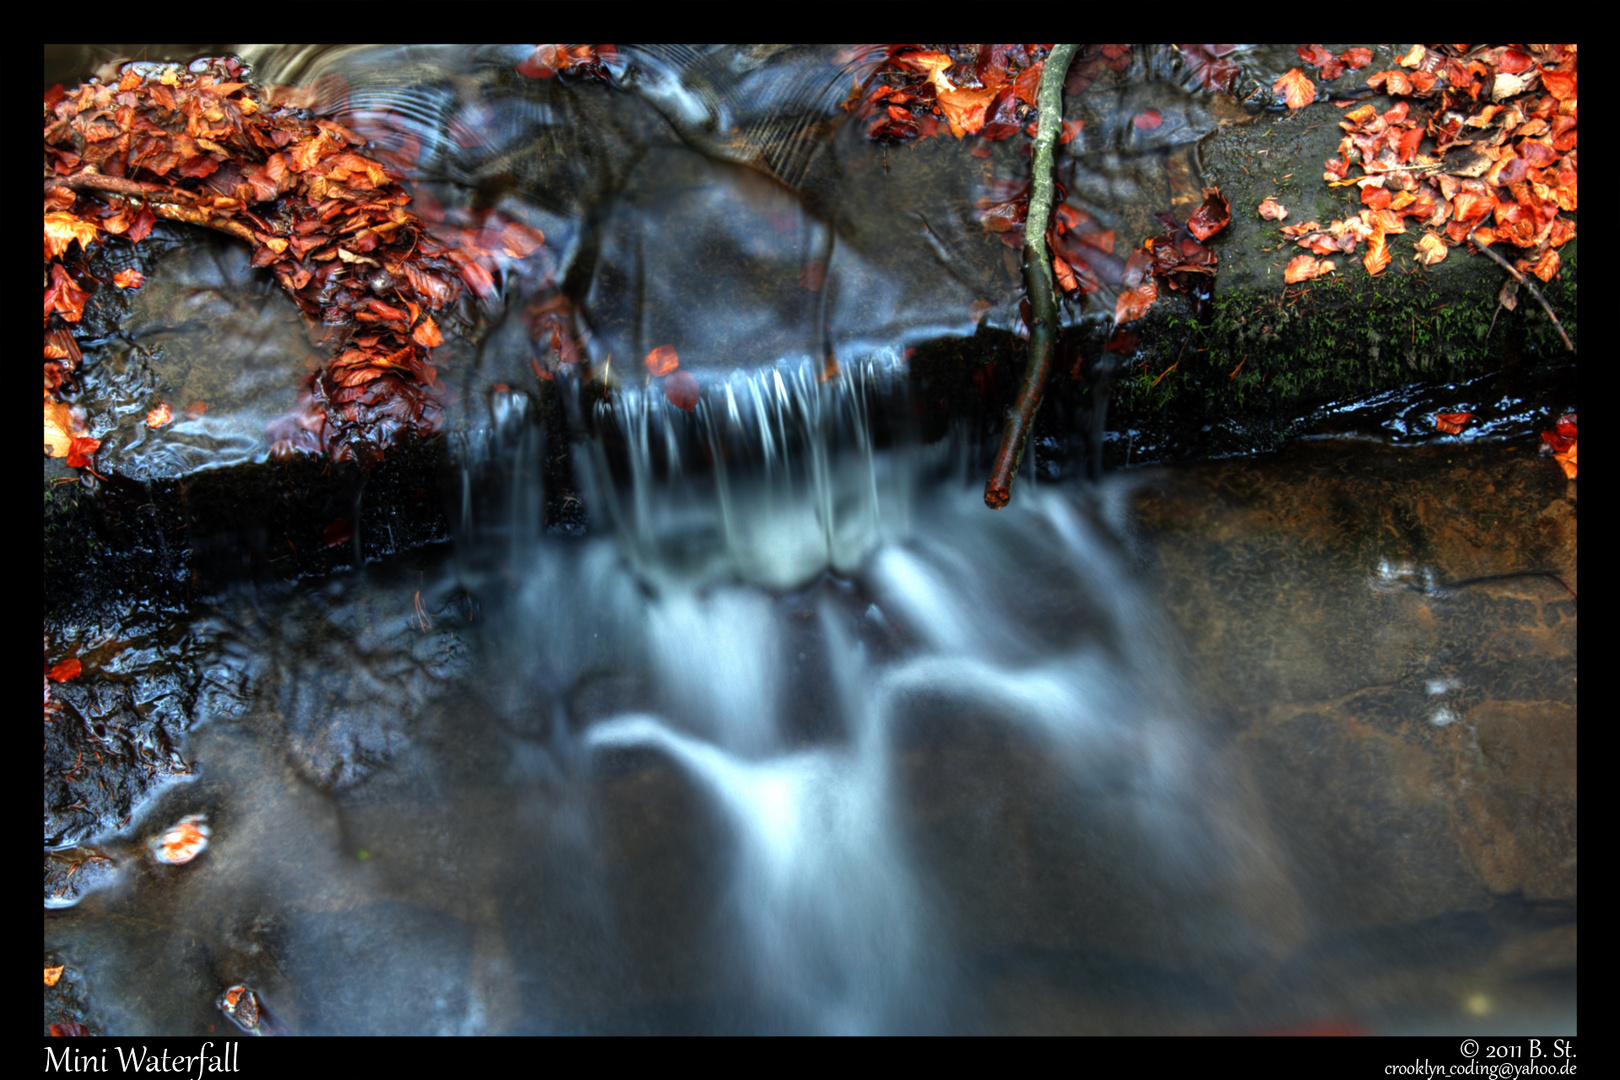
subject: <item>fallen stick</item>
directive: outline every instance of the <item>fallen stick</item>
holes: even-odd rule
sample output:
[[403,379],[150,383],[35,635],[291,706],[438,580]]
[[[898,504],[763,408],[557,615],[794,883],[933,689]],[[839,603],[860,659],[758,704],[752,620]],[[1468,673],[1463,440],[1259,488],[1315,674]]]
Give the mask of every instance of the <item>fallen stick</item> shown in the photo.
[[1475,242],[1475,235],[1483,220],[1469,232],[1468,240],[1473,246],[1503,267],[1521,284],[1528,288],[1550,318],[1569,351],[1575,351],[1571,341],[1550,305],[1536,286],[1523,274],[1486,245],[1481,245]]
[[1052,172],[1053,151],[1062,127],[1062,85],[1077,44],[1056,45],[1044,62],[1038,93],[1038,125],[1032,164],[1032,190],[1025,225],[1024,271],[1032,318],[1029,356],[1017,401],[1009,410],[984,497],[987,507],[1001,509],[1010,501],[1012,483],[1019,466],[1050,375],[1057,331],[1057,309],[1050,258],[1045,237],[1054,191]]

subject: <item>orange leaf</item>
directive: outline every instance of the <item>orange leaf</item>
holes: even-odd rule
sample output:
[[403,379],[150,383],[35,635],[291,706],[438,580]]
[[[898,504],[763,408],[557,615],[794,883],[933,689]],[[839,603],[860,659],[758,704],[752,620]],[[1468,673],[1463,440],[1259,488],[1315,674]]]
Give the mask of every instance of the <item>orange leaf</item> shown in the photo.
[[1292,284],[1312,279],[1335,271],[1336,265],[1332,260],[1318,260],[1310,255],[1301,255],[1292,259],[1285,270],[1285,283]]
[[1186,228],[1200,241],[1206,240],[1222,230],[1230,221],[1230,208],[1228,202],[1220,193],[1218,187],[1202,188],[1205,199],[1202,205],[1191,214]]
[[75,657],[61,661],[50,669],[49,676],[52,681],[63,682],[70,680],[79,676],[82,670],[82,662]]
[[116,286],[123,289],[135,289],[141,287],[145,280],[144,275],[141,271],[134,269],[126,269],[117,272],[114,276],[113,281]]
[[91,464],[92,457],[101,444],[101,440],[83,436],[75,436],[71,441],[65,463],[71,468],[84,468]]
[[665,379],[663,390],[666,397],[671,403],[684,411],[693,412],[700,398],[700,388],[697,380],[693,374],[684,370],[676,370]]
[[59,981],[65,970],[65,965],[44,966],[44,986],[55,986]]
[[658,346],[647,355],[644,362],[650,374],[655,377],[665,376],[676,370],[679,366],[678,356],[674,347],[666,344]]
[[1414,245],[1416,253],[1416,260],[1426,266],[1431,266],[1444,260],[1447,256],[1449,249],[1443,240],[1435,232],[1429,231]]
[[1284,100],[1288,108],[1292,110],[1301,108],[1313,102],[1316,97],[1315,85],[1299,68],[1291,68],[1275,82],[1273,89],[1275,93]]
[[72,444],[71,422],[68,407],[65,403],[53,400],[47,393],[44,398],[44,438],[43,442],[44,450],[49,456],[58,458],[67,456]]
[[1284,220],[1288,215],[1287,209],[1268,196],[1258,207],[1258,215],[1265,220]]
[[1370,275],[1375,276],[1383,271],[1389,265],[1391,258],[1387,250],[1384,234],[1381,230],[1376,230],[1368,239],[1368,250],[1363,260],[1365,267]]
[[1065,292],[1074,290],[1078,288],[1078,282],[1070,265],[1059,256],[1053,256],[1053,266],[1060,288]]
[[161,403],[147,413],[146,422],[149,427],[158,428],[170,423],[172,419],[172,413],[170,407],[167,403]]
[[77,286],[68,275],[60,263],[51,263],[52,284],[43,293],[44,314],[47,319],[53,311],[60,313],[67,322],[78,322],[82,316],[84,304],[89,294]]
[[1555,460],[1559,463],[1565,474],[1567,479],[1574,480],[1577,476],[1577,445],[1572,441],[1567,450],[1553,455]]
[[98,227],[94,223],[83,220],[70,213],[56,212],[44,215],[44,258],[49,259],[60,257],[75,239],[79,242],[83,250],[87,251],[96,238]]
[[432,317],[427,315],[412,333],[412,339],[418,344],[424,347],[435,347],[443,343],[443,338]]
[[190,862],[208,846],[209,829],[201,815],[191,815],[182,819],[180,823],[167,830],[153,842],[152,849],[154,857],[161,862],[173,865],[180,865]]
[[1437,429],[1448,434],[1455,434],[1460,433],[1469,420],[1473,418],[1474,414],[1466,413],[1446,413],[1436,414],[1435,423]]
[[1560,257],[1557,251],[1549,249],[1528,269],[1546,283],[1559,272]]
[[985,125],[987,108],[995,97],[996,91],[991,89],[977,89],[959,88],[938,93],[938,104],[946,119],[954,136],[961,138],[964,133],[969,134],[977,133]]
[[1143,316],[1151,307],[1157,298],[1157,290],[1155,280],[1149,276],[1136,288],[1122,291],[1116,303],[1116,323],[1123,324]]

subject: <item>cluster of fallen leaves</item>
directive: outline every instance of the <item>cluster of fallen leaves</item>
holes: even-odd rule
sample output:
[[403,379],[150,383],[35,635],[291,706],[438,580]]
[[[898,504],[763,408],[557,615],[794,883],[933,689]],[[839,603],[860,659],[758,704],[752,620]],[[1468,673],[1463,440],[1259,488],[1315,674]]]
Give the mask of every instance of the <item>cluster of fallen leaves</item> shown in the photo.
[[532,54],[516,67],[518,74],[531,78],[551,78],[559,75],[607,83],[612,81],[611,66],[619,60],[616,48],[612,45],[572,44],[538,44]]
[[[71,333],[93,288],[83,259],[89,248],[114,236],[139,244],[159,219],[192,223],[228,233],[253,246],[252,265],[267,268],[319,331],[331,357],[304,391],[301,412],[272,431],[279,451],[323,451],[339,459],[378,452],[404,432],[432,433],[442,424],[431,350],[444,340],[435,314],[453,310],[464,296],[489,297],[496,291],[495,279],[511,262],[533,256],[544,240],[538,231],[488,215],[480,219],[409,208],[413,199],[386,164],[363,151],[364,139],[340,125],[278,101],[297,100],[297,94],[252,86],[239,60],[226,57],[190,66],[126,65],[116,82],[88,81],[70,92],[55,86],[44,95],[46,451],[81,466],[99,444],[84,431],[84,419],[60,400],[73,386],[82,358]],[[138,275],[113,283],[138,288]]]
[[[1484,246],[1506,241],[1521,250],[1515,268],[1548,281],[1559,271],[1558,248],[1577,234],[1569,215],[1576,211],[1576,47],[1572,45],[1475,46],[1463,45],[1415,45],[1400,62],[1401,69],[1370,74],[1366,85],[1399,100],[1385,111],[1366,103],[1345,114],[1338,155],[1325,163],[1324,179],[1336,186],[1356,186],[1364,209],[1325,228],[1313,221],[1281,229],[1312,254],[1292,259],[1284,277],[1292,284],[1334,270],[1334,264],[1317,256],[1354,253],[1358,244],[1367,245],[1362,261],[1369,274],[1380,274],[1391,262],[1387,238],[1415,226],[1424,230],[1414,243],[1415,261],[1428,266],[1446,259],[1449,248],[1471,240]],[[1360,49],[1335,57],[1315,45],[1299,50],[1328,79],[1371,60]],[[1293,109],[1315,100],[1315,87],[1299,69],[1291,69],[1275,87]],[[1260,215],[1279,219],[1287,213],[1273,202],[1271,215],[1263,203]]]
[[[991,142],[1001,141],[1027,128],[1032,136],[1043,62],[1050,45],[1002,45],[884,46],[885,57],[864,84],[859,78],[844,108],[867,124],[867,136],[874,140],[896,142],[934,137],[942,125],[958,139],[970,134]],[[989,157],[990,147],[978,143],[972,151],[976,156]],[[1078,132],[1078,125],[1065,132],[1065,143]]]
[[1141,317],[1158,298],[1158,280],[1164,281],[1172,290],[1188,292],[1197,308],[1208,301],[1218,260],[1215,252],[1204,243],[1224,228],[1230,221],[1230,206],[1216,187],[1203,189],[1205,200],[1184,226],[1170,213],[1161,213],[1156,217],[1167,228],[1159,237],[1147,239],[1127,260],[1121,282],[1122,290],[1116,302],[1116,322],[1121,324]]
[[1553,429],[1541,432],[1540,437],[1542,453],[1549,454],[1558,462],[1568,479],[1576,479],[1577,471],[1577,413],[1571,412],[1561,417]]

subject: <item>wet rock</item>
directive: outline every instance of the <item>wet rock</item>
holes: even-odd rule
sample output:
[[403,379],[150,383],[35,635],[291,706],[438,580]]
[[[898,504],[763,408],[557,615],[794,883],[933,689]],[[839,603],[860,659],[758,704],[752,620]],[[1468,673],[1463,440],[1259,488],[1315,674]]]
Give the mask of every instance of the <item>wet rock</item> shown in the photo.
[[140,805],[157,789],[191,773],[175,746],[184,728],[149,700],[141,701],[142,691],[152,689],[151,684],[114,682],[86,675],[54,688],[60,710],[45,723],[44,840],[47,848],[66,846],[126,826]]
[[82,973],[62,958],[48,951],[43,958],[47,976],[55,969],[61,969],[54,981],[47,977],[44,993],[44,1017],[43,1036],[105,1034],[92,1021],[87,1002],[88,994]]
[[117,879],[120,861],[99,848],[86,845],[54,851],[44,853],[44,903],[46,908],[71,907],[90,893],[111,885]]
[[1321,445],[1298,447],[1267,469],[1248,463],[1205,467],[1151,482],[1138,499],[1153,561],[1164,576],[1171,613],[1193,644],[1195,661],[1232,716],[1307,905],[1325,924],[1387,926],[1494,908],[1512,897],[1573,901],[1576,885],[1575,486],[1524,445],[1365,450],[1354,455]]

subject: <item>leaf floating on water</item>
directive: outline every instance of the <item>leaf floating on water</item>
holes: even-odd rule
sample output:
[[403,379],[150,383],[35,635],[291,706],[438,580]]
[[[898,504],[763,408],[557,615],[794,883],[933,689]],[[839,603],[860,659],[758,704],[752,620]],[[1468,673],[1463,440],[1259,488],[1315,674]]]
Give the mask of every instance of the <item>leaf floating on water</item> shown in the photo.
[[170,406],[166,403],[161,403],[147,413],[146,422],[149,427],[158,428],[169,424],[172,420],[172,412]]
[[328,548],[337,547],[350,543],[354,534],[354,528],[352,519],[345,518],[335,520],[325,527],[323,531],[323,545]]
[[189,815],[152,841],[153,856],[160,862],[172,865],[182,865],[191,861],[208,846],[210,832],[203,815]]
[[700,388],[696,377],[686,370],[672,372],[665,380],[663,389],[666,397],[671,403],[684,411],[693,412],[700,398]]
[[44,985],[48,987],[57,985],[65,970],[65,965],[44,966]]
[[1471,413],[1464,412],[1462,413],[1444,413],[1436,414],[1435,425],[1438,430],[1450,434],[1459,434],[1470,420],[1475,416]]
[[101,440],[84,436],[75,436],[71,441],[68,450],[65,463],[71,468],[85,468],[91,465],[94,453],[98,450],[101,444]]
[[59,683],[68,681],[79,676],[82,670],[82,662],[76,658],[71,658],[62,661],[52,667],[49,673],[50,679]]
[[649,373],[654,377],[659,377],[668,375],[679,367],[679,360],[674,346],[666,344],[655,347],[646,357],[644,362]]

